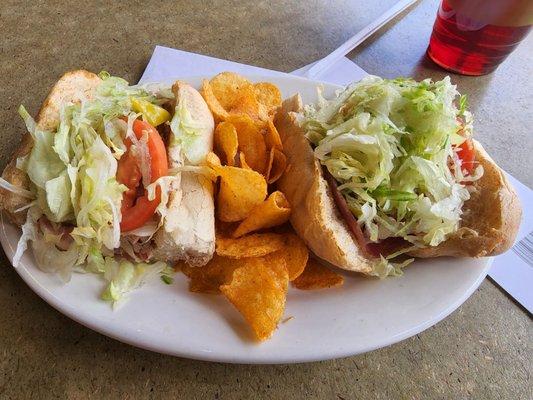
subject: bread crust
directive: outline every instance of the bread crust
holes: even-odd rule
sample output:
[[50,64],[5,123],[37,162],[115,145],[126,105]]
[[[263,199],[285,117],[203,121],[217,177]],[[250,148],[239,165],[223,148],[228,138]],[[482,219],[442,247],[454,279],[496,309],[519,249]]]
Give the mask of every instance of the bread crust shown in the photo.
[[508,250],[514,243],[520,224],[522,211],[519,199],[514,189],[507,179],[504,172],[498,167],[479,142],[474,140],[474,146],[476,154],[476,159],[484,169],[484,174],[480,179],[474,182],[470,199],[465,202],[459,230],[453,234],[445,241],[437,246],[418,249],[409,253],[410,255],[423,258],[443,256],[472,257],[495,256]]
[[[99,77],[93,73],[83,70],[76,70],[65,73],[56,83],[49,93],[42,106],[37,116],[36,121],[38,127],[43,130],[56,130],[59,123],[59,111],[64,104],[71,102],[77,102],[84,98],[90,98],[93,94],[96,87],[101,81]],[[25,189],[29,189],[29,180],[26,173],[16,167],[17,158],[25,156],[29,154],[33,146],[33,139],[29,133],[25,133],[18,148],[5,168],[2,174],[2,178],[14,185]],[[0,188],[0,210],[4,210],[11,221],[19,226],[23,224],[26,218],[26,212],[14,212],[19,208],[25,206],[30,200],[24,197],[4,189]]]
[[[276,126],[281,136],[289,167],[278,182],[278,186],[285,194],[292,207],[291,223],[295,230],[317,256],[343,269],[369,274],[372,270],[370,261],[351,237],[348,227],[340,215],[322,173],[322,169],[296,120],[295,112],[301,111],[303,105],[298,94],[284,101],[275,119]],[[494,162],[479,143],[474,141],[477,159],[483,167],[485,172],[482,178],[474,183],[471,199],[466,202],[460,229],[446,241],[438,246],[411,251],[410,255],[415,257],[464,256],[473,257],[490,256],[502,253],[511,247],[517,234],[521,216],[521,209],[517,195],[502,171]]]
[[288,166],[285,172],[278,182],[278,187],[285,195],[291,205],[291,223],[295,230],[315,255],[330,263],[345,269],[369,274],[372,270],[372,266],[367,258],[363,256],[358,246],[353,240],[349,230],[339,213],[329,190],[328,185],[322,175],[321,166],[314,156],[313,150],[296,121],[294,112],[300,111],[302,107],[301,97],[296,95],[284,101],[275,118],[275,124],[280,134],[283,144],[284,152],[288,159]]

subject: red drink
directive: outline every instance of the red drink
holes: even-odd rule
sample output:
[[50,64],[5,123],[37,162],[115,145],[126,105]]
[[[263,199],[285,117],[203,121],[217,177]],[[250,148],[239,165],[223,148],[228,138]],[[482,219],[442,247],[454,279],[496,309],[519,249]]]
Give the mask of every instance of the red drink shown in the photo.
[[436,63],[446,69],[466,75],[482,75],[493,71],[515,48],[530,30],[533,17],[533,0],[442,0],[434,26],[428,50],[429,57]]

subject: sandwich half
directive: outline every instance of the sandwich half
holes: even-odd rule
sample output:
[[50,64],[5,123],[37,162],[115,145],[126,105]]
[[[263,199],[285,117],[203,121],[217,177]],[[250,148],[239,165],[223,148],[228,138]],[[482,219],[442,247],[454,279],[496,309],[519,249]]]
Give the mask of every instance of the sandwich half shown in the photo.
[[200,94],[192,86],[179,81],[172,86],[157,84],[130,87],[125,80],[103,73],[98,75],[82,70],[65,73],[54,86],[34,120],[23,107],[19,110],[28,130],[20,146],[3,172],[0,182],[0,208],[11,222],[22,227],[22,236],[13,261],[16,267],[26,247],[31,246],[38,265],[45,271],[56,272],[67,278],[76,267],[95,272],[105,272],[104,264],[122,260],[134,263],[174,262],[182,260],[196,266],[206,264],[213,255],[215,242],[213,190],[211,181],[201,172],[205,157],[212,148],[214,123],[212,115]]
[[408,79],[387,80],[371,77],[348,87],[330,101],[320,97],[317,105],[303,107],[299,94],[285,100],[275,120],[290,166],[277,183],[293,207],[290,219],[293,227],[317,256],[340,268],[380,277],[397,274],[415,257],[480,257],[500,254],[512,246],[520,223],[521,209],[517,195],[501,170],[472,136],[471,116],[466,110],[465,98],[460,96],[449,80],[416,82]]

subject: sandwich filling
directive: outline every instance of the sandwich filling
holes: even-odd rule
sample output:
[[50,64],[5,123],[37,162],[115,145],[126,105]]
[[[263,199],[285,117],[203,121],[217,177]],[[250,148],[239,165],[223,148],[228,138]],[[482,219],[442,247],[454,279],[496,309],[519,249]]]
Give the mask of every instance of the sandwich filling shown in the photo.
[[[388,80],[375,77],[369,77],[338,92],[334,99],[326,101],[319,92],[319,100],[316,106],[306,106],[300,117],[300,122],[314,148],[315,155],[325,169],[325,174],[331,176],[329,187],[343,196],[334,196],[340,209],[348,209],[357,224],[346,222],[366,256],[379,258],[388,274],[400,273],[397,264],[387,262],[416,247],[437,246],[459,228],[463,205],[470,197],[469,191],[470,183],[482,177],[482,167],[476,165],[472,140],[472,116],[466,109],[466,98],[460,95],[447,77],[441,81],[433,82],[429,79],[419,82],[409,79]],[[358,228],[363,234],[354,233]]]
[[100,274],[109,282],[102,296],[105,300],[118,301],[123,294],[136,287],[150,274],[161,274],[167,283],[172,270],[163,262],[154,262],[152,255],[154,248],[153,236],[165,223],[169,195],[179,187],[179,169],[189,158],[198,163],[199,155],[194,153],[196,126],[184,104],[176,104],[170,86],[160,85],[131,86],[124,80],[101,72],[101,81],[93,97],[61,107],[59,127],[54,131],[42,130],[22,105],[19,111],[33,140],[33,148],[27,156],[17,160],[17,167],[26,173],[31,184],[28,190],[9,186],[8,181],[1,182],[3,187],[30,198],[27,208],[27,217],[13,262],[17,266],[27,246],[31,245],[36,261],[40,268],[48,272],[56,272],[66,281],[75,270]]

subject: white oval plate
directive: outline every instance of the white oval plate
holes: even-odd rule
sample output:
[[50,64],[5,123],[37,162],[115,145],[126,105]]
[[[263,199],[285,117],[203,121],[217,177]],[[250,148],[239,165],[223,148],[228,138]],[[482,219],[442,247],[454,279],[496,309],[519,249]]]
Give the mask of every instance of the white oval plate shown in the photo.
[[[69,284],[63,284],[57,276],[44,273],[35,266],[32,253],[28,250],[22,259],[22,265],[16,270],[34,292],[59,311],[76,321],[105,335],[141,348],[172,355],[204,360],[237,363],[290,363],[314,361],[343,357],[362,353],[392,344],[421,332],[443,319],[463,303],[479,285],[487,274],[492,259],[461,259],[443,258],[431,260],[418,260],[406,269],[403,277],[382,280],[370,279],[347,273],[343,287],[318,291],[301,291],[289,289],[285,314],[286,322],[280,324],[272,339],[263,343],[254,342],[248,327],[232,305],[221,296],[188,293],[186,277],[177,273],[173,285],[165,285],[158,279],[153,280],[131,294],[126,302],[115,311],[98,297],[104,284],[97,276],[89,274],[74,274]],[[306,104],[316,101],[316,82],[296,77],[270,77],[250,76],[251,81],[269,81],[279,85],[284,98],[299,92]],[[7,256],[12,261],[21,230],[1,218],[0,240]],[[331,95],[339,87],[323,83],[326,96]],[[202,78],[184,79],[199,88]]]

